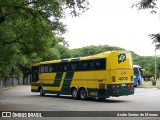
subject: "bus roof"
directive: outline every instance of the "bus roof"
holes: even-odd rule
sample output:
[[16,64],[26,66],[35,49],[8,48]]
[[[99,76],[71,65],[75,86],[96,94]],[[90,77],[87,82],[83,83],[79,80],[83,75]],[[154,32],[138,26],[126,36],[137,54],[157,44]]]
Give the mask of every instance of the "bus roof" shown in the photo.
[[102,58],[106,58],[110,55],[112,54],[110,53],[124,52],[130,52],[128,51],[108,51],[94,55],[82,57],[76,58],[71,58],[58,60],[54,60],[41,62],[31,65],[34,66],[38,66],[42,64],[46,64],[57,63],[63,62],[74,61],[84,60],[95,59]]
[[142,68],[138,65],[133,65],[133,67],[138,68]]

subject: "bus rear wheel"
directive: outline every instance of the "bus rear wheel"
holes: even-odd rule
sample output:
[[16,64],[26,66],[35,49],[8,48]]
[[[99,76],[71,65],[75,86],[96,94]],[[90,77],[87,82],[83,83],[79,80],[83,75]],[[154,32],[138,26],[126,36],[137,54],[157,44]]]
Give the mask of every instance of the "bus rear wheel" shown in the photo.
[[43,89],[44,88],[40,88],[40,95],[43,96],[45,95],[45,93]]
[[79,94],[77,89],[75,88],[73,88],[71,94],[73,99],[78,99],[79,98]]
[[87,93],[86,89],[81,89],[80,92],[80,99],[83,100],[87,99]]

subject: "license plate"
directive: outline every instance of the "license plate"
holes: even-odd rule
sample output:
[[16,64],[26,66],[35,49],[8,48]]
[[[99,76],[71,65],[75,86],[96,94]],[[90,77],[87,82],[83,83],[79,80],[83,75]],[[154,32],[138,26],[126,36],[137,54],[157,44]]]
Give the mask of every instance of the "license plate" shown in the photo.
[[126,84],[121,84],[122,87],[126,87]]

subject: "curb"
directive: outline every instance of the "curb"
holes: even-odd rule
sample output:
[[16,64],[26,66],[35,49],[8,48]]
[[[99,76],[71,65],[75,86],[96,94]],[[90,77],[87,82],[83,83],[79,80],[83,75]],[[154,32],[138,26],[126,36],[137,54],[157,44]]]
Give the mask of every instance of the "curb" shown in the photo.
[[139,86],[136,88],[159,88],[160,90],[160,86]]
[[1,89],[0,87],[0,91],[4,91],[7,90],[7,87],[2,87]]
[[0,91],[7,91],[7,90],[12,88],[17,86],[8,86],[6,87],[2,87],[1,86]]

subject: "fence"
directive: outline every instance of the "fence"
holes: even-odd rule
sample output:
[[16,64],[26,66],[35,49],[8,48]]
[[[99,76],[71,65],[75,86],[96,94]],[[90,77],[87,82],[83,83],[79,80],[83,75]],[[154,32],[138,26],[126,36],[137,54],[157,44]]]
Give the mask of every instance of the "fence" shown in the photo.
[[12,78],[5,80],[7,81],[1,80],[0,81],[0,88],[8,86],[12,86],[23,85],[29,85],[31,82],[31,76],[30,75],[23,80],[23,78],[17,78],[19,79]]

